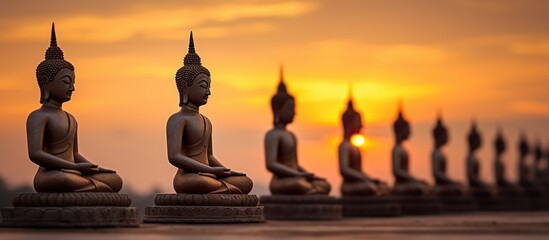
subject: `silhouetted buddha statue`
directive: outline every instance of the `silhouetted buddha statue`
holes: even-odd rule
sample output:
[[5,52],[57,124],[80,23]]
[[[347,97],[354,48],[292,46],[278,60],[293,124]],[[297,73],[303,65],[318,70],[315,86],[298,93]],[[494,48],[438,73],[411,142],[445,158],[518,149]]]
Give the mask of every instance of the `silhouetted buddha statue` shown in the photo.
[[429,190],[429,186],[425,181],[415,178],[409,171],[409,157],[407,152],[403,146],[403,142],[408,139],[411,133],[410,126],[407,120],[403,116],[402,109],[399,105],[399,111],[397,120],[394,122],[393,127],[396,143],[392,150],[392,171],[395,178],[395,185],[393,191],[395,194],[404,195],[425,195]]
[[541,145],[542,144],[538,141],[534,149],[534,162],[533,166],[535,177],[535,181],[539,184],[543,185],[544,183],[544,170],[545,170],[542,165],[544,160],[543,151]]
[[287,125],[293,122],[295,114],[295,100],[293,96],[288,93],[284,81],[282,66],[280,69],[280,78],[276,94],[271,99],[271,106],[274,120],[272,129],[267,132],[264,140],[265,160],[267,170],[273,174],[269,187],[272,196],[261,196],[260,201],[265,209],[265,218],[276,220],[333,220],[342,218],[342,206],[338,203],[336,198],[328,196],[332,186],[323,178],[319,177],[300,166],[297,157],[297,139],[295,135],[287,129]]
[[349,98],[346,111],[342,114],[343,132],[343,140],[340,144],[338,153],[339,159],[339,167],[343,180],[341,187],[341,192],[343,196],[379,196],[388,194],[390,191],[388,185],[381,181],[370,177],[362,171],[362,159],[360,149],[352,144],[351,137],[356,134],[359,134],[363,126],[360,113],[353,108],[353,102],[351,94]]
[[495,157],[494,166],[495,178],[497,187],[498,199],[498,204],[499,210],[523,210],[527,209],[528,205],[527,201],[523,197],[523,190],[518,186],[508,181],[505,174],[505,165],[502,156],[506,149],[506,144],[505,139],[501,130],[498,130],[496,138],[494,143],[495,151]]
[[175,76],[176,84],[179,95],[179,105],[181,109],[169,117],[166,128],[168,159],[171,164],[178,169],[172,182],[176,194],[165,193],[157,194],[155,198],[155,205],[146,206],[143,221],[149,223],[229,223],[260,222],[264,221],[263,207],[258,206],[259,198],[255,195],[248,195],[253,186],[252,180],[243,173],[232,170],[226,167],[213,155],[212,124],[208,118],[199,112],[199,108],[207,103],[210,95],[211,80],[209,70],[201,65],[201,59],[195,50],[193,35],[191,31],[189,41],[188,52],[184,58],[184,65],[177,72]]
[[476,122],[473,122],[470,132],[468,136],[468,146],[469,148],[466,162],[467,170],[466,168],[468,182],[472,192],[475,196],[484,197],[491,197],[493,193],[492,193],[488,184],[483,181],[480,177],[480,165],[479,161],[475,155],[475,152],[480,148],[482,143],[481,136],[477,130]]
[[505,173],[505,165],[503,161],[502,157],[501,157],[506,150],[506,143],[501,130],[498,130],[496,138],[494,143],[495,151],[495,159],[494,163],[495,175],[496,183],[499,188],[511,188],[515,187],[514,184],[510,183],[507,179]]
[[297,155],[297,139],[293,133],[287,130],[286,126],[293,122],[295,114],[295,101],[293,96],[288,93],[284,82],[282,70],[281,70],[279,83],[277,93],[271,98],[271,105],[274,118],[273,129],[269,130],[265,137],[265,158],[268,171],[273,174],[270,184],[270,190],[273,195],[300,195],[321,194],[325,195],[329,194],[331,187],[329,183],[323,178],[317,176],[313,173],[309,172],[298,164]]
[[64,59],[63,53],[57,44],[54,26],[52,24],[51,43],[45,54],[45,60],[40,63],[36,70],[36,75],[40,89],[40,102],[42,106],[30,114],[27,120],[27,131],[28,151],[31,161],[37,164],[39,168],[34,179],[34,186],[37,192],[118,192],[122,186],[122,180],[115,172],[92,163],[79,153],[78,148],[77,130],[78,126],[75,118],[69,113],[62,109],[63,103],[70,101],[74,90],[75,78],[74,68],[72,64]]
[[433,130],[433,134],[435,142],[435,147],[432,154],[432,169],[433,175],[435,182],[435,192],[440,195],[447,195],[449,196],[462,195],[464,192],[463,186],[459,183],[449,178],[447,171],[447,160],[445,154],[441,150],[442,147],[447,144],[449,138],[448,131],[446,127],[443,123],[440,115],[437,120],[437,124]]
[[178,168],[173,181],[174,188],[177,193],[200,194],[222,193],[241,194],[246,194],[250,192],[253,186],[253,181],[243,173],[228,169],[213,155],[212,126],[210,120],[199,112],[199,107],[206,104],[210,93],[210,86],[211,82],[209,70],[202,66],[200,57],[195,51],[193,37],[191,32],[188,52],[184,59],[184,66],[177,71],[176,78],[176,83],[179,93],[181,110],[171,116],[167,124],[167,135],[168,157],[171,164]]
[[530,151],[527,139],[525,135],[526,134],[522,134],[519,141],[519,155],[518,166],[519,184],[523,187],[527,188],[531,188],[535,185],[533,180],[532,177],[533,174],[530,167],[528,165],[527,161],[527,157]]
[[54,24],[52,24],[50,45],[45,54],[45,59],[37,66],[36,75],[40,91],[40,99],[41,107],[33,112],[28,116],[26,128],[27,132],[28,154],[31,161],[38,165],[38,170],[34,178],[34,187],[37,193],[18,193],[12,200],[13,207],[1,208],[3,220],[2,225],[13,227],[132,227],[137,226],[137,208],[129,207],[131,200],[127,194],[118,194],[123,184],[121,177],[112,170],[101,167],[89,161],[79,152],[78,139],[78,125],[74,116],[62,109],[63,104],[71,100],[72,94],[75,89],[75,77],[74,66],[64,59],[63,51],[58,47],[56,37]]

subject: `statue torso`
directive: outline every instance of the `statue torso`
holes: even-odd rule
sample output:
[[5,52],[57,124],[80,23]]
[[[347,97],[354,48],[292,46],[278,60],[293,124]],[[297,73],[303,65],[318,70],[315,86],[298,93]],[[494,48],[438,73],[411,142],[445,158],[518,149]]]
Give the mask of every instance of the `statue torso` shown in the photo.
[[[432,165],[433,169],[433,173],[436,172],[446,176],[447,170],[447,161],[445,156],[439,149],[435,149],[433,153],[432,158],[433,163]],[[438,178],[438,174],[433,174],[437,183],[441,180],[439,179]]]
[[74,162],[74,155],[73,146],[74,146],[77,128],[77,123],[74,117],[70,114],[62,110],[57,110],[53,111],[40,109],[40,113],[46,118],[46,122],[44,130],[43,143],[43,150],[48,153],[70,162]]
[[208,158],[208,148],[210,143],[211,133],[212,127],[209,119],[201,114],[197,113],[198,114],[184,114],[183,117],[185,122],[185,126],[183,130],[182,139],[182,154],[191,158],[204,164],[209,165]]
[[408,155],[406,151],[401,144],[397,144],[393,149],[393,172],[397,181],[406,180],[398,174],[397,168],[405,172],[409,172],[409,160]]
[[285,165],[295,170],[298,170],[297,157],[297,140],[293,133],[289,131],[285,130],[274,130],[277,135],[279,140],[277,152],[277,161],[281,164]]

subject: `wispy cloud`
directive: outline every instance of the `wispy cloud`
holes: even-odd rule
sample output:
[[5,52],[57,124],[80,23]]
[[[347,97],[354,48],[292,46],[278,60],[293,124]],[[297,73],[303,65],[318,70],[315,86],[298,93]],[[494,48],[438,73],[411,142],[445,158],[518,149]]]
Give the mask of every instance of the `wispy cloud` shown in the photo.
[[[89,42],[103,42],[122,41],[137,37],[141,37],[153,39],[185,39],[187,35],[182,35],[182,30],[201,29],[205,32],[204,37],[221,37],[236,33],[246,32],[250,33],[267,31],[272,27],[264,19],[275,18],[283,18],[296,16],[308,13],[317,7],[313,2],[288,1],[278,2],[259,2],[255,3],[249,2],[217,2],[216,4],[199,6],[194,8],[181,7],[158,7],[153,4],[140,5],[127,12],[116,15],[106,16],[89,14],[69,15],[55,19],[59,27],[58,32],[62,33],[62,41]],[[10,34],[0,36],[0,41],[18,41],[43,40],[44,33],[48,31],[46,23],[52,20],[45,17],[25,21],[23,24],[16,25]],[[14,20],[9,18],[0,20],[5,23]],[[253,20],[257,22],[249,23],[244,20]],[[230,22],[234,25],[226,25]]]

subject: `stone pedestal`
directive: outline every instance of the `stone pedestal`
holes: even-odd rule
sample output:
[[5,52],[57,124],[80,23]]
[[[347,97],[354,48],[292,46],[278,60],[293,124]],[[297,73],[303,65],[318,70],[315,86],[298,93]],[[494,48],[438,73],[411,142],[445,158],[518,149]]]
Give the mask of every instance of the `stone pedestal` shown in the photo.
[[24,193],[18,194],[14,197],[13,202],[14,207],[1,208],[1,212],[3,219],[1,226],[5,227],[138,227],[137,213],[137,209],[133,207],[129,207],[131,200],[128,195],[115,193],[91,193],[85,192],[83,193]]
[[497,202],[497,207],[499,211],[527,211],[529,208],[529,202],[522,188],[515,187],[499,187],[497,190],[496,200]]
[[403,215],[424,215],[439,214],[442,210],[442,206],[437,197],[429,195],[421,195],[419,196],[398,196],[398,200],[400,203]]
[[455,213],[464,212],[470,212],[478,210],[478,206],[475,200],[472,196],[465,194],[460,195],[453,195],[455,196],[447,195],[439,195],[438,198],[441,204],[443,212]]
[[272,196],[261,196],[260,201],[261,205],[265,207],[265,218],[269,220],[336,220],[342,218],[342,207],[338,202],[336,198],[323,195],[274,195]]
[[497,199],[495,196],[493,192],[483,188],[479,189],[472,188],[468,190],[475,200],[480,211],[499,211],[499,207]]
[[401,207],[398,199],[393,196],[371,196],[367,197],[357,196],[343,196],[340,200],[343,209],[342,211],[343,217],[392,217],[401,215]]
[[264,222],[265,220],[262,206],[258,206],[259,201],[257,195],[231,194],[157,194],[155,201],[155,206],[146,206],[144,221],[146,223],[251,223]]

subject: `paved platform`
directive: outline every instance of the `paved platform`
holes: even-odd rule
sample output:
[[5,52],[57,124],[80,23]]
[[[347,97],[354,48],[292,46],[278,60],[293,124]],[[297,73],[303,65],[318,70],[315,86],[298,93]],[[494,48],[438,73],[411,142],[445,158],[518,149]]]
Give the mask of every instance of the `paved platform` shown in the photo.
[[142,224],[137,228],[129,228],[69,229],[32,229],[0,228],[0,239],[89,239],[129,239],[133,240],[148,239],[289,239],[395,239],[403,240],[416,239],[448,239],[452,240],[471,239],[501,240],[514,239],[526,240],[531,239],[549,239],[549,211],[538,213],[476,213],[449,215],[401,217],[393,218],[368,218],[346,219],[335,221],[269,221],[263,224],[159,224]]

